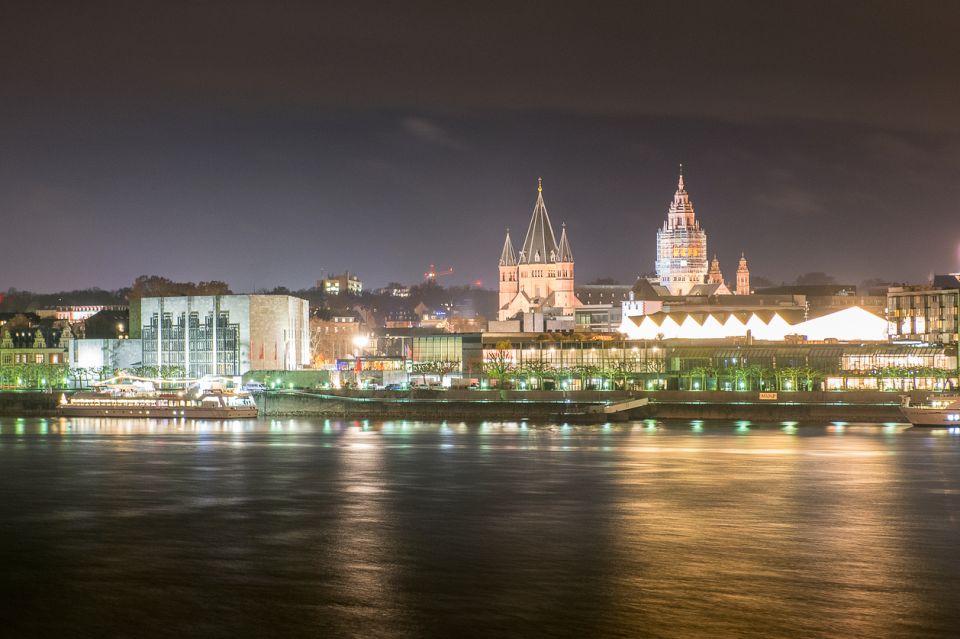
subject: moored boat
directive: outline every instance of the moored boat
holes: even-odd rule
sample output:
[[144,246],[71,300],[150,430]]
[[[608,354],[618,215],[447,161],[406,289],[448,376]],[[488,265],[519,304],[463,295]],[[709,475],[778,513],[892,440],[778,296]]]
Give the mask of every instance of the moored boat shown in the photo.
[[937,426],[960,427],[960,396],[955,395],[930,397],[927,402],[919,404],[912,404],[909,397],[905,397],[901,407],[901,411],[906,419],[913,425],[922,426]]
[[62,416],[87,417],[194,418],[213,419],[233,419],[254,418],[258,417],[258,407],[249,392],[219,387],[210,384],[189,386],[185,383],[183,388],[178,390],[158,390],[151,381],[132,378],[124,378],[119,381],[113,380],[96,385],[92,391],[79,391],[70,395],[62,394],[58,409]]

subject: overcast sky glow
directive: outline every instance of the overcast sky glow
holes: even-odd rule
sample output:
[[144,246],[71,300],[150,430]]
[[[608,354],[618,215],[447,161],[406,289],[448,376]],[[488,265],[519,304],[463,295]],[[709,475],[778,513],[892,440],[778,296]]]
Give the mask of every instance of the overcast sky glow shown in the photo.
[[323,272],[355,270],[368,285],[417,280],[431,263],[457,271],[450,283],[492,282],[505,226],[519,245],[533,205],[538,174],[554,225],[567,221],[580,283],[603,275],[627,279],[653,270],[655,233],[664,218],[682,160],[694,205],[728,279],[742,250],[755,274],[786,281],[806,271],[826,271],[853,283],[868,277],[918,281],[935,272],[960,270],[960,126],[958,122],[960,41],[953,32],[960,13],[956,3],[704,3],[674,1],[660,4],[600,3],[362,3],[329,10],[308,2],[100,3],[5,3],[0,9],[0,203],[3,228],[0,286],[50,291],[84,286],[120,287],[142,273],[184,279],[225,279],[236,289],[310,286]]

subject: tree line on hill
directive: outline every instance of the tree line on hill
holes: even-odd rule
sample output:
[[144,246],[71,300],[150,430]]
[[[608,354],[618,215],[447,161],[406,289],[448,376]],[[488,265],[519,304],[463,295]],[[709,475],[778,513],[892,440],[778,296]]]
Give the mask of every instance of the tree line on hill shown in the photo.
[[[386,292],[363,291],[359,294],[345,293],[337,296],[327,295],[319,286],[295,290],[280,285],[270,289],[259,289],[254,293],[293,295],[307,300],[318,315],[332,315],[351,312],[357,308],[366,309],[379,316],[412,311],[421,303],[431,309],[465,304],[472,305],[477,312],[488,317],[496,313],[497,292],[466,286],[443,287],[434,281],[427,281],[409,287],[409,296],[398,297]],[[224,281],[178,282],[162,276],[143,275],[136,278],[131,286],[113,290],[94,288],[48,293],[39,293],[12,288],[0,295],[0,312],[22,313],[60,306],[99,306],[126,305],[133,299],[156,296],[209,295],[226,295],[234,293]],[[393,282],[382,290],[403,289],[402,285]]]

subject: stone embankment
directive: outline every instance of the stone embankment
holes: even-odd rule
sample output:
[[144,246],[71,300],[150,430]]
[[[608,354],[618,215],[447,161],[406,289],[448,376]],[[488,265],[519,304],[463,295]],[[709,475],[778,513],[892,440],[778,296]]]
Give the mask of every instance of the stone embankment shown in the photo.
[[[863,391],[778,393],[775,399],[763,399],[758,392],[706,392],[672,391],[647,392],[597,391],[474,391],[466,390],[394,392],[345,390],[326,392],[280,392],[261,395],[258,399],[262,416],[320,416],[334,418],[387,419],[458,420],[518,419],[593,422],[597,421],[653,418],[670,419],[742,419],[760,421],[904,421],[898,409],[902,397],[896,393]],[[650,404],[613,416],[598,416],[591,413],[605,404],[646,397]],[[924,398],[927,393],[912,393],[914,402]]]
[[[705,419],[771,421],[858,421],[881,422],[904,421],[898,407],[901,397],[898,393],[862,391],[778,393],[776,399],[761,399],[758,392],[708,392],[674,391],[643,392],[603,391],[514,391],[480,390],[416,391],[404,392],[343,390],[326,392],[296,391],[271,392],[256,396],[263,417],[322,417],[347,419],[486,420],[512,420],[590,422],[635,419]],[[58,392],[0,392],[0,417],[56,416]],[[645,397],[649,399],[649,405],[611,416],[591,414],[607,404]],[[911,392],[913,402],[925,399],[927,392]]]
[[0,416],[25,417],[36,416],[47,417],[56,415],[57,404],[60,397],[59,392],[22,391],[0,392]]

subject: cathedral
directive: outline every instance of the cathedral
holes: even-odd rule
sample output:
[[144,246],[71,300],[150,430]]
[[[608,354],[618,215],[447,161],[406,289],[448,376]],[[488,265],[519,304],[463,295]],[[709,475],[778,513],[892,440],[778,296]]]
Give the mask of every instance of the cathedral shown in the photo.
[[[720,270],[719,261],[715,255],[708,268],[707,253],[707,235],[696,218],[694,208],[686,188],[681,164],[678,186],[668,212],[668,217],[657,233],[657,248],[656,271],[660,284],[668,289],[672,295],[680,296],[701,294],[716,295],[730,294]],[[740,295],[750,295],[749,275],[746,258],[742,255],[738,266],[735,294]]]
[[509,319],[520,313],[532,312],[554,313],[570,317],[580,303],[574,295],[574,261],[570,244],[564,223],[558,243],[543,198],[542,180],[538,180],[537,199],[521,250],[516,255],[508,229],[499,262],[499,320]]
[[704,283],[708,273],[707,252],[707,235],[696,219],[693,205],[686,190],[681,166],[678,187],[668,211],[668,218],[657,232],[657,250],[656,271],[662,285],[670,290],[672,295],[687,295],[694,286]]

